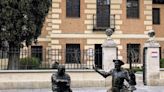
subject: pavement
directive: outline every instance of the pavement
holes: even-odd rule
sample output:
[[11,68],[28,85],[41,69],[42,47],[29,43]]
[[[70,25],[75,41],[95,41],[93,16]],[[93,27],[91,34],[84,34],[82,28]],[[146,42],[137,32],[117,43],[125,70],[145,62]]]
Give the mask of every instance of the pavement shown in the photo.
[[[164,92],[164,86],[136,86],[137,90],[133,92]],[[52,92],[51,89],[11,89],[9,90],[0,90],[0,92]],[[106,92],[107,90],[107,88],[72,88],[73,92]]]

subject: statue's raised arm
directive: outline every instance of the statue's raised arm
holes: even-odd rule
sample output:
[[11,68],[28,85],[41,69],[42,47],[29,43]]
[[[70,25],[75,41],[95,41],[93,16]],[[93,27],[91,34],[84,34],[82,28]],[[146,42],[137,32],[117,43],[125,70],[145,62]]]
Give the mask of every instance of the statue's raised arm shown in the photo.
[[106,72],[102,70],[100,71],[96,68],[98,67],[93,66],[93,68],[94,70],[105,78],[111,75],[112,73],[112,71]]

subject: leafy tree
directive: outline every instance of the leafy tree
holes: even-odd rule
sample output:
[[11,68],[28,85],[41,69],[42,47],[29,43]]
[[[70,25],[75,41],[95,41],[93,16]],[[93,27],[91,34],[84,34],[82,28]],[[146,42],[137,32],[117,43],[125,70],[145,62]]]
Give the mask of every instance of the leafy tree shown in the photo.
[[[43,24],[45,20],[46,15],[47,15],[52,2],[51,0],[0,0],[0,47],[3,48],[9,48],[9,58],[8,69],[17,69],[18,67],[16,66],[18,63],[20,47],[22,47],[22,42],[26,42],[26,46],[28,46],[32,43],[33,39],[35,43],[36,42],[38,37],[41,33],[41,31]],[[14,50],[16,51],[13,51]]]

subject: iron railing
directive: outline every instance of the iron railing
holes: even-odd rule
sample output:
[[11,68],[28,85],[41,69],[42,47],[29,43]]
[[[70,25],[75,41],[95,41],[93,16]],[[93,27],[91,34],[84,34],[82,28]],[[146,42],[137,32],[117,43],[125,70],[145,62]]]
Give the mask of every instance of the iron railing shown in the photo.
[[[13,61],[14,60],[18,60],[16,64],[14,69],[19,70],[23,69],[27,70],[32,69],[55,69],[60,64],[65,65],[66,69],[92,69],[92,66],[95,64],[95,55],[102,55],[102,52],[98,52],[96,49],[96,51],[92,49],[84,50],[77,51],[76,49],[72,50],[58,49],[36,49],[26,48],[28,49],[12,50],[8,51],[4,51],[0,50],[0,70],[9,70],[9,62]],[[96,58],[97,59],[96,64],[98,67],[102,67],[102,58],[98,60],[99,57]],[[12,56],[12,60],[10,55],[14,54],[15,53],[20,53],[16,55],[20,55],[18,57]]]
[[[99,20],[95,14],[93,16],[93,31],[104,31],[108,28],[115,29],[115,15],[110,15],[109,18],[108,18],[105,20],[101,20],[101,17]],[[108,19],[109,19],[109,20],[108,21]]]

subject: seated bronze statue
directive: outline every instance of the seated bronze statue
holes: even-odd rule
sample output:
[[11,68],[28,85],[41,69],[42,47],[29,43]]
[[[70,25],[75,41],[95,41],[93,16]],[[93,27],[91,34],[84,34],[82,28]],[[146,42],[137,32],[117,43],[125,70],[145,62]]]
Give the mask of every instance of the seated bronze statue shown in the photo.
[[[112,77],[112,86],[111,90],[108,90],[108,92],[131,92],[137,88],[134,87],[136,84],[135,76],[133,72],[129,72],[126,70],[120,67],[124,64],[121,60],[113,60],[114,64],[115,64],[115,68],[110,70],[109,72],[101,71],[98,70],[97,67],[93,67],[95,71],[99,73],[100,74],[105,78],[111,75]],[[127,86],[124,85],[124,80],[125,80],[129,83],[130,87],[128,89]]]
[[57,73],[56,73],[51,76],[52,87],[52,91],[55,92],[72,92],[72,89],[71,91],[70,86],[71,80],[69,75],[65,73],[65,66],[61,65],[60,66],[59,64],[58,69]]

